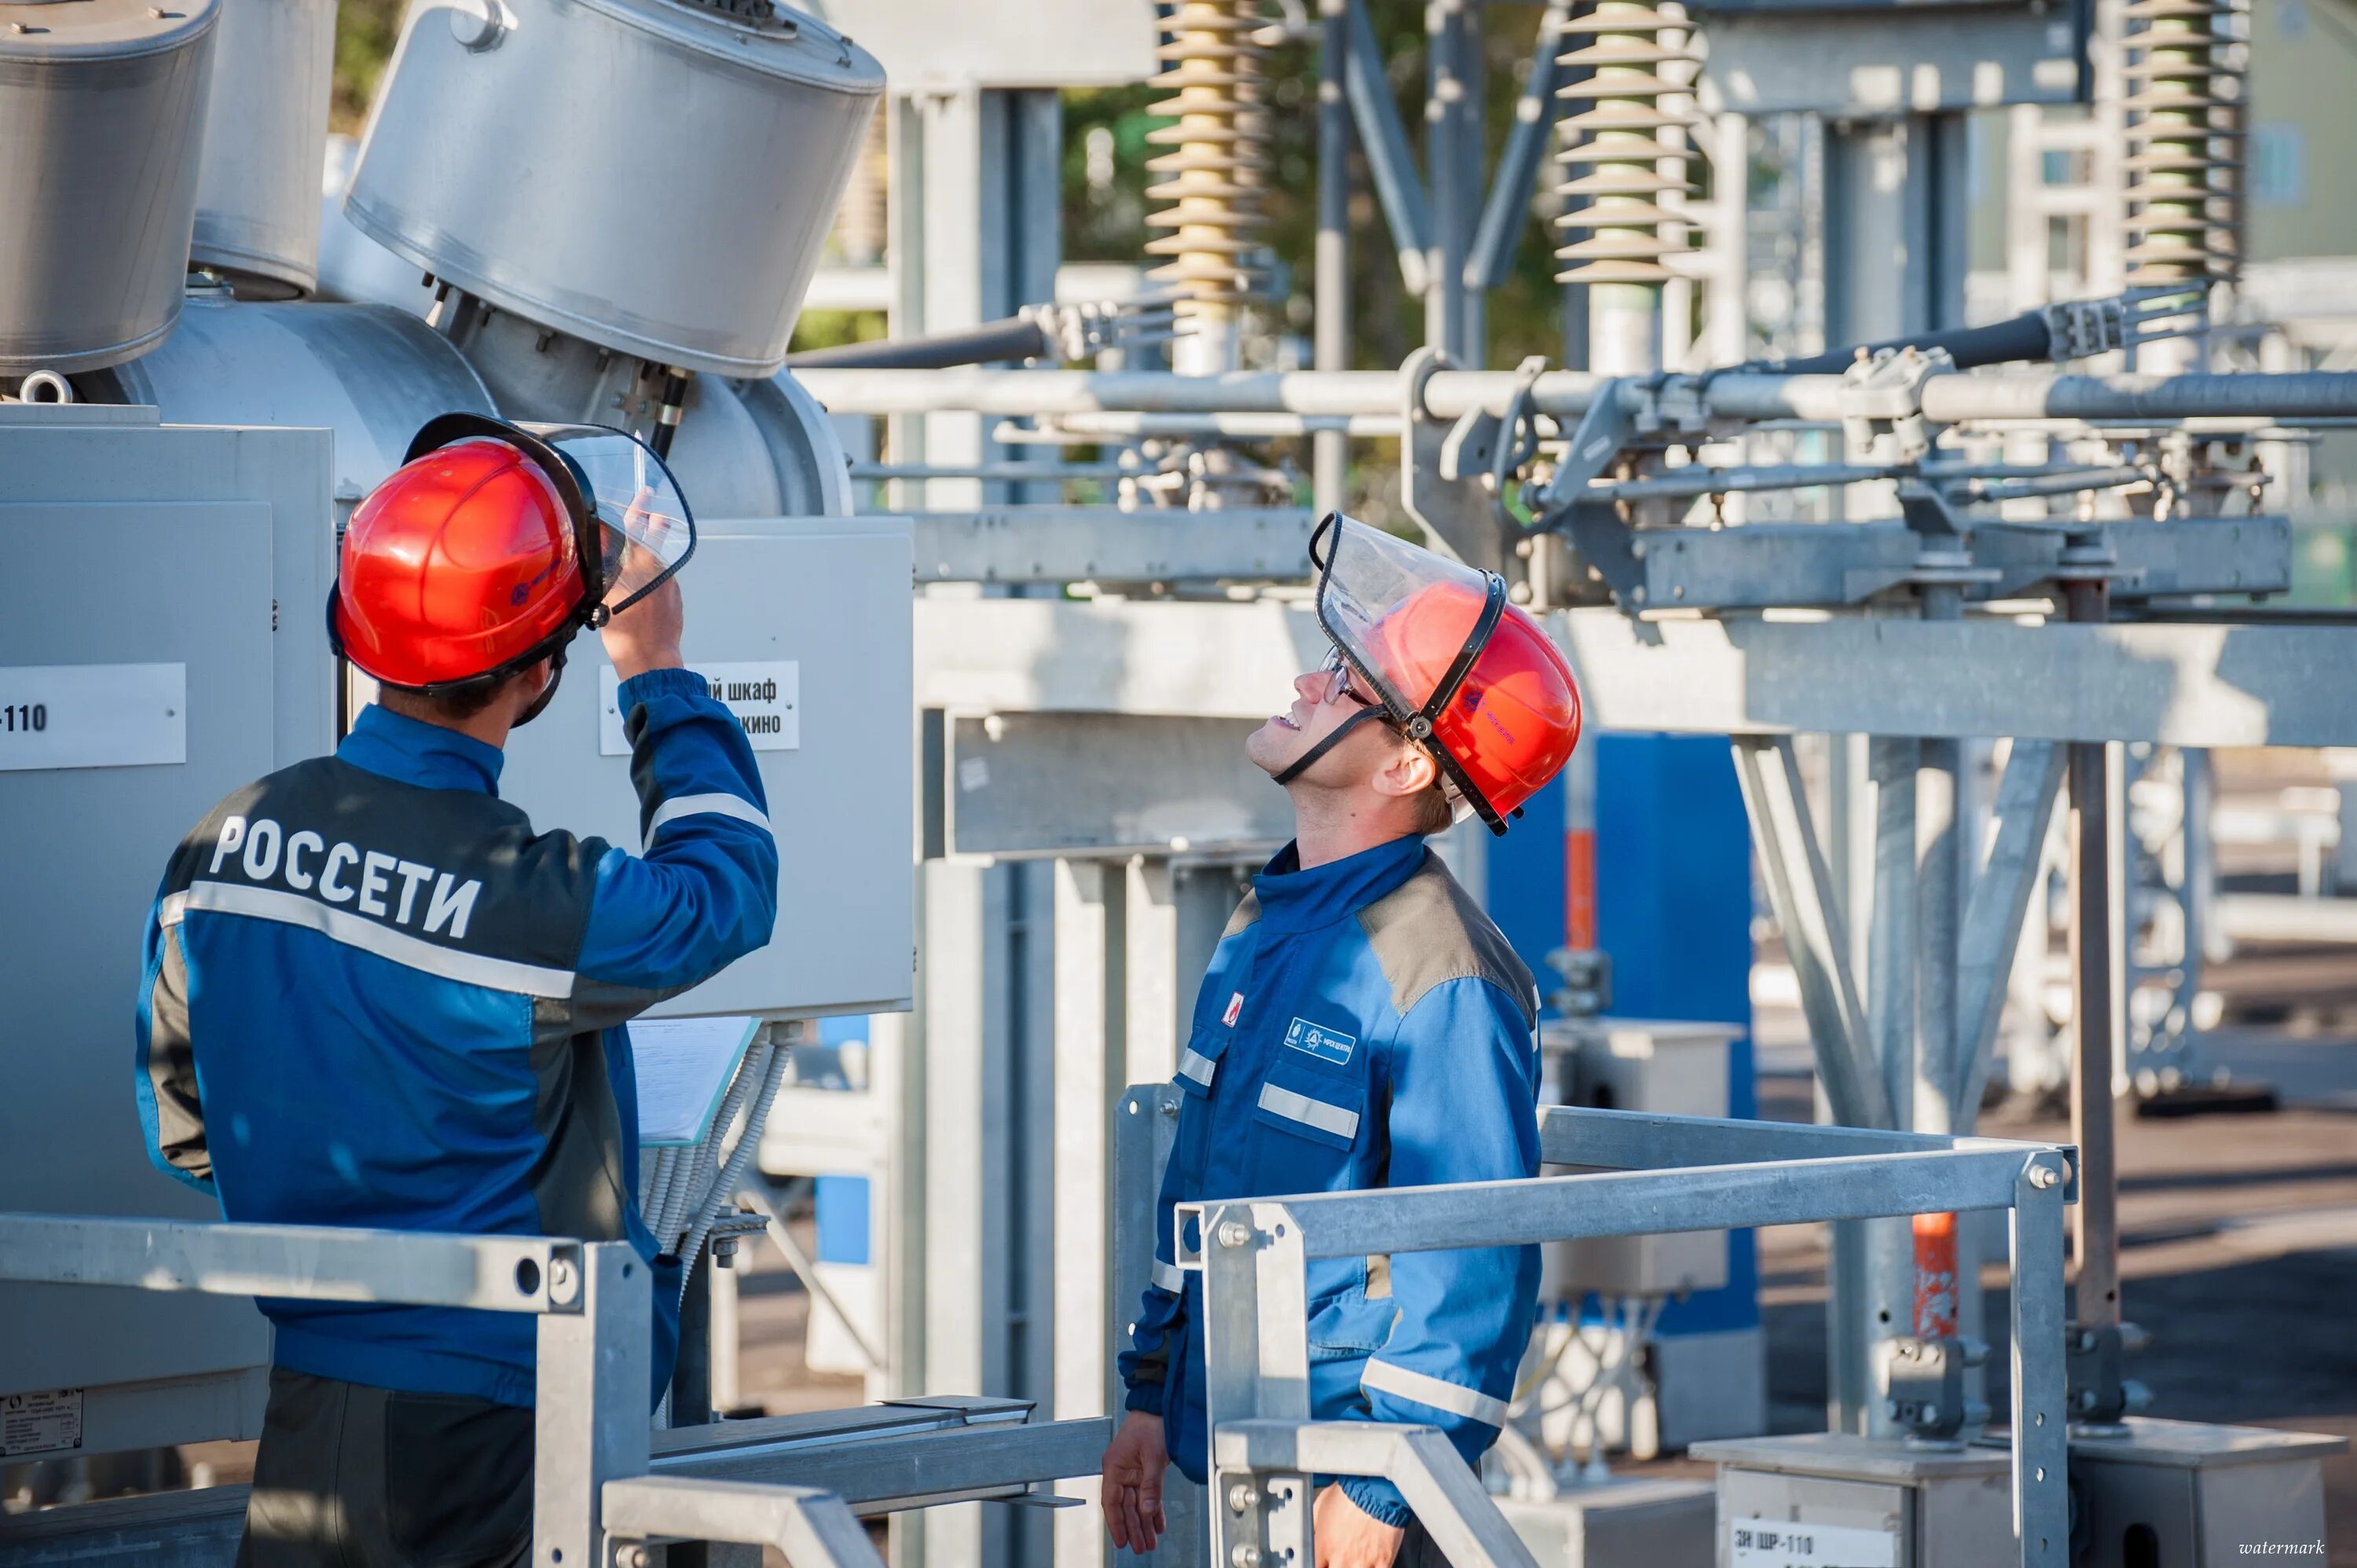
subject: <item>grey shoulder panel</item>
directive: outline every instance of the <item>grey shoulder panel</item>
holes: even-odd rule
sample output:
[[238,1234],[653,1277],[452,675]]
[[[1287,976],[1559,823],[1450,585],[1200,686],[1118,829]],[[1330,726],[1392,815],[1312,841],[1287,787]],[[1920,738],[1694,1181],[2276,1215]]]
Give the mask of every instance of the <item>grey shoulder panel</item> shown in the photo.
[[1394,1009],[1405,1015],[1435,986],[1455,979],[1476,978],[1491,982],[1514,999],[1527,1024],[1536,1024],[1535,981],[1485,911],[1457,883],[1438,856],[1427,851],[1424,865],[1398,888],[1360,911],[1359,921],[1391,988]]
[[1256,891],[1248,891],[1241,903],[1232,915],[1222,934],[1222,940],[1236,935],[1257,922],[1261,913]]

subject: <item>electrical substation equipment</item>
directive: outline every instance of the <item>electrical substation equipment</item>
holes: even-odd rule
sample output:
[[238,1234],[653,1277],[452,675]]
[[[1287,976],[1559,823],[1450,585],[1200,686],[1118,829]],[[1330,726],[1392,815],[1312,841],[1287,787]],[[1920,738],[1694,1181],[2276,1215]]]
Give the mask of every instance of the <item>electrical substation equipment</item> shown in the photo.
[[215,56],[221,0],[176,0],[172,8],[135,0],[80,0],[69,5],[19,2],[0,10],[0,379],[100,368],[145,353],[170,331],[178,316],[197,204],[202,120]]

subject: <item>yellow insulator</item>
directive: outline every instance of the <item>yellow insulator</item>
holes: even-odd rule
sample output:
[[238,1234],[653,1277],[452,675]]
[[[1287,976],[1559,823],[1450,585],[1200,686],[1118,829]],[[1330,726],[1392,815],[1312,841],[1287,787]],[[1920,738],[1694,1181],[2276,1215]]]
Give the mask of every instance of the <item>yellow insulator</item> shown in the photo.
[[2128,157],[2125,160],[2127,282],[2133,286],[2230,279],[2239,273],[2242,254],[2244,139],[2247,132],[2245,78],[2233,0],[2133,0],[2124,7]]
[[1175,124],[1149,133],[1148,143],[1172,150],[1149,161],[1148,168],[1161,178],[1146,189],[1148,199],[1163,204],[1145,220],[1150,230],[1165,231],[1146,245],[1148,254],[1171,258],[1150,275],[1174,290],[1180,333],[1227,323],[1261,274],[1261,202],[1268,164],[1262,49],[1253,34],[1259,26],[1256,0],[1181,0],[1166,22],[1157,86],[1172,95],[1149,106],[1152,114],[1175,117]]
[[1692,188],[1684,170],[1700,156],[1680,137],[1664,135],[1697,123],[1690,112],[1663,107],[1663,99],[1691,94],[1691,74],[1663,70],[1696,63],[1686,45],[1691,25],[1637,0],[1600,0],[1592,12],[1572,18],[1564,30],[1587,41],[1557,60],[1585,74],[1558,91],[1558,96],[1591,106],[1559,120],[1560,163],[1579,173],[1556,187],[1567,205],[1556,226],[1588,234],[1554,252],[1567,267],[1556,274],[1560,282],[1656,285],[1674,276],[1662,259],[1683,246],[1664,235],[1663,225],[1689,220],[1674,200]]

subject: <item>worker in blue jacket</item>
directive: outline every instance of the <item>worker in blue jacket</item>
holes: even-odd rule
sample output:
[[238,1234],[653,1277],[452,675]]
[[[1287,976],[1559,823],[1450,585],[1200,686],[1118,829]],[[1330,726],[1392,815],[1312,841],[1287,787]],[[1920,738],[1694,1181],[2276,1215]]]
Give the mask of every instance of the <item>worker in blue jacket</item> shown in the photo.
[[[693,545],[693,522],[660,460],[629,435],[597,428],[522,428],[453,414],[421,430],[405,463],[353,512],[328,609],[331,641],[382,687],[333,756],[305,761],[236,790],[190,832],[170,861],[149,926],[136,1025],[136,1101],[154,1160],[167,1173],[215,1196],[228,1220],[629,1240],[654,1275],[656,1389],[667,1381],[677,1334],[679,1260],[662,1256],[638,1209],[636,1095],[625,1020],[767,943],[774,922],[778,861],[753,757],[739,724],[680,659],[683,611],[674,572]],[[240,1563],[257,1568],[522,1564],[531,1544],[535,1331],[531,1316],[382,1305],[265,1299],[274,1360]],[[619,676],[645,853],[536,828],[496,792],[508,734],[546,707],[576,632],[594,626]]]
[[[1329,517],[1313,539],[1319,621],[1333,647],[1323,667],[1295,680],[1293,704],[1251,735],[1245,750],[1292,798],[1297,836],[1255,878],[1209,964],[1175,1080],[1184,1101],[1159,1194],[1154,1270],[1120,1363],[1128,1413],[1103,1459],[1103,1503],[1114,1541],[1146,1552],[1166,1528],[1161,1495],[1166,1461],[1202,1483],[1209,1455],[1200,1273],[1176,1268],[1174,1205],[1201,1200],[1535,1176],[1538,1164],[1535,984],[1501,934],[1425,843],[1469,811],[1497,832],[1569,757],[1579,731],[1579,696],[1563,657],[1531,617],[1506,603],[1504,584],[1348,519]],[[1539,1250],[1527,1246],[1399,1253],[1310,1263],[1308,1332],[1313,1418],[1426,1424],[1443,1429],[1470,1466],[1498,1436],[1535,1313]],[[1312,1509],[1318,1568],[1386,1568],[1430,1552],[1398,1489],[1381,1478],[1351,1476],[1321,1488]]]

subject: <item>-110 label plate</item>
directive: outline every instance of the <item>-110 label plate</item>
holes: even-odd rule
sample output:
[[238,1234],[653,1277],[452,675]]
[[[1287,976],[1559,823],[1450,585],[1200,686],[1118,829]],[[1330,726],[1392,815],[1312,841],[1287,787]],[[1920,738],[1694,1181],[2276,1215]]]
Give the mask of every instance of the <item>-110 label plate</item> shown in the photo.
[[1727,1520],[1727,1568],[1899,1568],[1900,1541],[1896,1530],[1750,1518]]
[[183,764],[186,760],[187,679],[185,663],[0,666],[0,772]]

